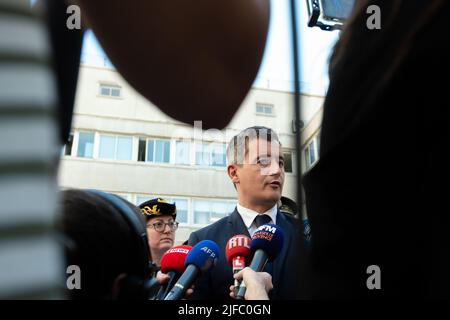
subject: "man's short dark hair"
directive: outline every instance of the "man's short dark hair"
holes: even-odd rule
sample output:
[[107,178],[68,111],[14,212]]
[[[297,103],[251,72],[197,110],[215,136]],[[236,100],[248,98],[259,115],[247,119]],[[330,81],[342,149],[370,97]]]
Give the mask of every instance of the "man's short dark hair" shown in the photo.
[[276,133],[270,128],[262,126],[253,126],[243,130],[232,138],[229,143],[227,147],[227,154],[228,164],[243,164],[248,151],[249,142],[254,139],[263,139],[269,142],[278,142],[281,146],[281,144]]

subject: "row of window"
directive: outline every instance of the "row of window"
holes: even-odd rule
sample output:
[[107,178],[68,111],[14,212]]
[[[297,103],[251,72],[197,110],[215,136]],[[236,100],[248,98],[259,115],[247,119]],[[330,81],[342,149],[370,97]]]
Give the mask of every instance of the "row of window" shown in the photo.
[[[70,156],[74,156],[82,158],[93,158],[115,160],[122,161],[135,159],[140,162],[160,163],[180,165],[193,165],[205,167],[226,167],[226,145],[223,143],[205,143],[176,140],[157,139],[106,134],[90,132],[74,132],[65,148],[64,154]],[[285,161],[285,172],[292,173],[292,151],[284,151],[283,154]],[[134,139],[138,140],[136,152],[133,144]],[[132,156],[137,152],[137,157]],[[96,145],[98,150],[94,152]]]
[[[99,86],[99,95],[103,97],[109,97],[118,98],[122,97],[122,89],[119,85],[100,83]],[[265,103],[256,103],[256,107],[255,111],[257,115],[273,116],[275,115],[274,110],[274,105]]]
[[226,216],[233,211],[236,205],[236,200],[208,200],[204,199],[182,198],[163,196],[150,196],[136,195],[116,193],[116,194],[137,205],[153,198],[160,197],[172,203],[175,203],[177,208],[177,216],[176,220],[182,224],[189,225],[207,225],[216,221]]

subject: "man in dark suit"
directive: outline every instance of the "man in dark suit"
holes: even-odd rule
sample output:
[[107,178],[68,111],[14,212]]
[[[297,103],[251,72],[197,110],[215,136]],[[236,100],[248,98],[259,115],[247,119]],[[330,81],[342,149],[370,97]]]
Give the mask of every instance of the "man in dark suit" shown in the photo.
[[226,242],[235,235],[240,234],[251,236],[259,225],[267,223],[272,223],[282,227],[285,236],[283,248],[273,263],[268,263],[266,269],[272,276],[273,286],[272,299],[293,299],[297,297],[296,287],[291,283],[297,283],[298,263],[301,228],[297,219],[278,210],[277,204],[281,197],[284,180],[284,161],[281,151],[281,145],[275,132],[265,127],[252,127],[244,130],[233,138],[228,145],[227,153],[228,161],[227,172],[237,191],[238,197],[238,203],[236,209],[228,216],[214,223],[191,234],[188,243],[193,246],[200,241],[206,239],[215,241],[221,249],[220,258],[215,268],[210,272],[203,274],[196,282],[193,298],[200,299],[229,299],[229,288],[233,283],[232,269],[227,263],[225,256]]

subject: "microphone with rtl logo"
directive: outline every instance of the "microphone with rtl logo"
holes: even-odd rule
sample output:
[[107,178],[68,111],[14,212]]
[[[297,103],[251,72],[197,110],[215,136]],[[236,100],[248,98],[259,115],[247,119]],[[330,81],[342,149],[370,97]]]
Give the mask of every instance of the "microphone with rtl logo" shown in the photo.
[[[234,274],[240,271],[245,268],[247,264],[250,257],[250,247],[251,239],[245,235],[239,234],[241,235],[236,235],[229,239],[226,246],[226,258],[228,263],[232,268]],[[235,279],[234,286],[234,292],[236,297],[239,290],[241,282]]]

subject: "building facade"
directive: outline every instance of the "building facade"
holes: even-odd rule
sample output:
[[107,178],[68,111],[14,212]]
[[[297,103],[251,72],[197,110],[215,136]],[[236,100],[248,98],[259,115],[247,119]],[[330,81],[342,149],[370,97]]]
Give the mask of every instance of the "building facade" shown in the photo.
[[[190,233],[227,215],[234,209],[236,202],[236,192],[226,173],[226,145],[233,136],[246,127],[261,125],[272,128],[278,133],[286,162],[286,175],[283,195],[295,200],[295,186],[297,174],[295,165],[298,156],[295,151],[295,134],[293,130],[293,93],[253,87],[229,125],[225,129],[202,130],[201,119],[192,124],[185,124],[170,118],[129,86],[114,69],[81,65],[70,142],[63,148],[59,177],[59,188],[93,188],[117,194],[135,204],[157,196],[176,202],[180,226],[177,232],[176,243],[180,243],[187,239]],[[318,160],[319,134],[323,97],[302,95],[302,117],[305,124],[302,134],[304,144],[303,173]],[[179,107],[189,112],[189,101]]]

